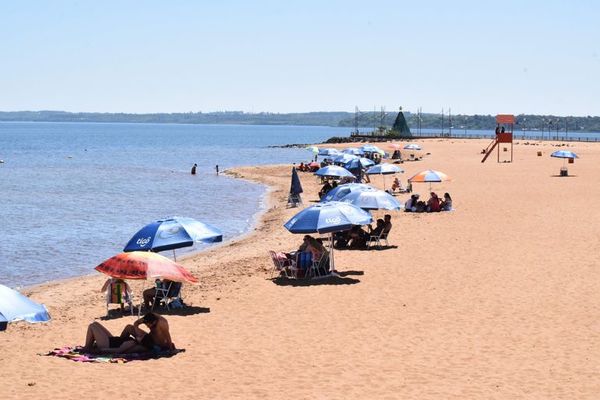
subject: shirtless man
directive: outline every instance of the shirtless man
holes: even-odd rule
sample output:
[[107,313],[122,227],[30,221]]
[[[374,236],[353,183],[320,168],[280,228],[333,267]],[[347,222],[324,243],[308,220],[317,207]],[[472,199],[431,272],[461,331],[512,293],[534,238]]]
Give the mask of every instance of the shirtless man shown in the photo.
[[[114,336],[103,326],[99,322],[94,322],[88,326],[85,345],[82,350],[85,352],[89,352],[93,351],[103,353],[125,353],[151,351],[157,351],[172,350],[176,348],[171,339],[167,320],[163,317],[153,313],[148,313],[143,317],[135,321],[133,325],[127,325],[123,330],[120,336]],[[149,328],[149,333],[139,327],[143,323]]]
[[[173,350],[175,347],[171,339],[168,322],[165,318],[157,314],[150,312],[139,319],[132,325],[127,325],[120,336],[128,335],[135,338],[137,342],[143,346],[148,350],[154,351]],[[149,333],[139,327],[142,323],[149,328]]]

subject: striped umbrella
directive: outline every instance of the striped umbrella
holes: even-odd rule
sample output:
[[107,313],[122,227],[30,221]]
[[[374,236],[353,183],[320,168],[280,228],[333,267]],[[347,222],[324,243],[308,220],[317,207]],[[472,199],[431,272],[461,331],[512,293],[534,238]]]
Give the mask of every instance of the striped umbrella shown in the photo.
[[427,170],[418,173],[407,180],[412,183],[430,183],[430,191],[431,189],[431,183],[436,182],[448,181],[451,179],[444,173],[439,171],[431,170]]

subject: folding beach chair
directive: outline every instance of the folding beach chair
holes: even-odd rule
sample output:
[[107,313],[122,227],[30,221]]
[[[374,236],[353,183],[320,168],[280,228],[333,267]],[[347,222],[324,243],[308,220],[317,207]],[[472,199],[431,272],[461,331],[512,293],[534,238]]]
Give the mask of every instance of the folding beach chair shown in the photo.
[[271,272],[271,279],[275,271],[282,273],[288,278],[296,278],[298,269],[294,260],[291,260],[282,253],[277,253],[271,250],[269,253],[273,262],[274,266]]
[[367,242],[367,247],[372,247],[374,243],[379,250],[382,246],[382,241],[385,241],[386,247],[389,247],[389,243],[387,239],[389,232],[382,231],[379,235],[371,235],[369,238]]
[[326,250],[319,259],[313,259],[309,267],[306,272],[306,277],[309,278],[313,277],[324,276],[328,274],[329,270],[329,254]]
[[288,207],[293,208],[298,206],[299,205],[303,204],[301,197],[301,195],[299,194],[290,193],[288,197],[287,203]]
[[169,311],[169,308],[179,308],[183,307],[183,302],[181,298],[181,294],[182,282],[175,282],[171,281],[168,285],[162,285],[156,288],[156,293],[152,305],[152,310],[156,304],[163,304]]
[[121,306],[121,310],[123,311],[125,302],[129,305],[130,309],[131,315],[133,315],[133,302],[132,295],[127,284],[121,280],[114,279],[108,286],[106,290],[106,300],[107,316],[109,313],[109,304],[118,304]]

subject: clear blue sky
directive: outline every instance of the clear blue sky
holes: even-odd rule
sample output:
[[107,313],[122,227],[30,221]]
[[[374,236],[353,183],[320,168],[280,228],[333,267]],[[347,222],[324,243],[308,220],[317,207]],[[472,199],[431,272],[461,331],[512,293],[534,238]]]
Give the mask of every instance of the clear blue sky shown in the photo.
[[410,111],[438,112],[451,106],[453,113],[526,113],[568,115],[600,115],[600,2],[594,1],[413,1],[163,1],[15,1],[0,1],[0,110],[48,110],[122,112],[172,112],[234,110],[253,112],[353,111],[355,106],[365,111],[384,106],[390,112],[401,106]]

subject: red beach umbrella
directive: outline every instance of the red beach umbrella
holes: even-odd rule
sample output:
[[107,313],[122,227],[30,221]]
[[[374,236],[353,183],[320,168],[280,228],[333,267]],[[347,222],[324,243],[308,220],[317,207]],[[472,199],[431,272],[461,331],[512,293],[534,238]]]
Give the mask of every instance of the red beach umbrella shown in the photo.
[[198,283],[198,279],[195,277],[182,266],[161,255],[151,252],[133,251],[135,252],[120,253],[106,260],[95,268],[96,270],[114,278],[127,279],[153,279],[160,278],[178,282]]

